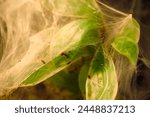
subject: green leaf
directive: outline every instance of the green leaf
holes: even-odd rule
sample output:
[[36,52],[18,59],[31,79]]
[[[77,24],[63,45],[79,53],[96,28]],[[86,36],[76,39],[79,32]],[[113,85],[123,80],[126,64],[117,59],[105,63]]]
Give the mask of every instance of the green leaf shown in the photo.
[[[48,83],[55,85],[59,87],[65,88],[65,89],[70,91],[76,94],[77,96],[78,94],[81,95],[81,94],[84,89],[84,94],[82,96],[86,97],[85,96],[85,84],[88,72],[88,70],[86,74],[84,69],[86,65],[87,70],[89,68],[89,64],[91,60],[91,58],[94,54],[95,52],[95,48],[94,50],[93,46],[88,46],[86,47],[81,49],[80,52],[82,51],[83,53],[80,59],[79,59],[70,65],[66,68],[55,75],[46,80],[46,82],[50,82]],[[81,91],[80,90],[81,88]]]
[[88,76],[89,65],[88,64],[84,64],[86,65],[83,65],[80,71],[79,76],[79,85],[81,92],[83,96],[84,98],[85,96],[86,91],[85,93],[86,85],[86,80]]
[[63,70],[50,78],[47,80],[46,79],[46,83],[55,85],[56,86],[60,88],[64,88],[69,91],[76,94],[76,95],[81,93],[80,92],[78,85],[78,72],[74,72],[74,73],[66,71],[68,70],[66,69],[65,69]]
[[138,57],[139,51],[138,47],[138,43],[140,36],[140,29],[138,23],[133,19],[132,19],[127,22],[127,23],[118,35],[114,38],[114,42],[112,44],[113,48],[122,55],[126,56],[130,61],[132,64],[136,65]]
[[79,58],[82,55],[80,51],[78,50],[79,49],[75,50],[63,53],[57,57],[53,59],[53,60],[49,62],[39,69],[37,70],[33,73],[24,81],[23,80],[22,86],[30,86],[35,85],[41,82],[54,75],[65,68],[72,62]]
[[86,83],[86,99],[95,100],[103,100],[115,99],[117,92],[117,90],[118,86],[116,73],[113,61],[112,60],[107,54],[102,51],[98,50],[95,55],[90,66],[90,67],[87,80]]
[[[54,75],[68,66],[69,64],[70,63],[78,59],[83,55],[85,55],[81,51],[83,47],[85,47],[89,45],[96,45],[100,40],[99,41],[100,36],[97,30],[97,26],[96,26],[94,21],[89,19],[84,19],[80,20],[74,21],[61,28],[55,35],[51,41],[50,44],[51,49],[50,54],[51,59],[46,63],[38,69],[33,72],[34,73],[29,74],[27,78],[25,79],[21,85],[22,86],[28,86],[35,85],[41,82]],[[86,38],[86,35],[91,35],[91,37]],[[93,32],[93,35],[90,33]]]

